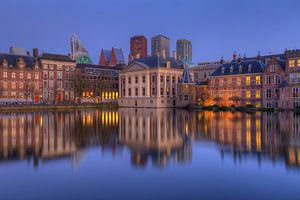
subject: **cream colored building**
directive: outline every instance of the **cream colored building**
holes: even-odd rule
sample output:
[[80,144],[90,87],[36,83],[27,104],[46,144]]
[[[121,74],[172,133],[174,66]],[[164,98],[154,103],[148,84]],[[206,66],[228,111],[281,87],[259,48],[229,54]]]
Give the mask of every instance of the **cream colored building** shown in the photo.
[[164,58],[157,56],[151,56],[153,57],[148,57],[137,59],[130,63],[125,69],[120,72],[119,79],[119,100],[118,102],[120,107],[175,107],[178,93],[177,90],[177,86],[181,78],[183,71],[183,64],[179,61],[173,58],[164,59]]
[[212,73],[221,65],[221,61],[214,61],[212,62],[204,62],[198,63],[198,66],[192,68],[194,75],[194,82],[197,83],[202,82],[206,82]]

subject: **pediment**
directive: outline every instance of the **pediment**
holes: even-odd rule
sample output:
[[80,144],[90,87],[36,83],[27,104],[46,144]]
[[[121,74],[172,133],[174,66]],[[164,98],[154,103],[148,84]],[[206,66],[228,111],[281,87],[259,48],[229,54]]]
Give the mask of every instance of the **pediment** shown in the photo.
[[127,67],[125,71],[136,71],[148,69],[148,66],[142,63],[138,62],[134,62],[132,63]]

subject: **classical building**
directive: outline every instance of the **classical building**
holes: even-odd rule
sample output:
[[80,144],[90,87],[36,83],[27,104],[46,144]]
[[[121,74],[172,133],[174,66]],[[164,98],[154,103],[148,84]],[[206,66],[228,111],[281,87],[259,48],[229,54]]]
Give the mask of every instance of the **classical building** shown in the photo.
[[112,47],[112,50],[106,50],[102,49],[99,61],[99,65],[102,66],[112,66],[110,67],[117,66],[124,66],[126,63],[123,54],[122,49],[120,49]]
[[182,40],[177,40],[176,44],[176,48],[177,54],[178,59],[183,60],[192,61],[192,45],[191,41],[184,39],[180,39]]
[[19,55],[9,54],[0,54],[0,104],[23,103],[39,103],[41,99],[42,86],[41,81],[41,72],[38,61],[36,56]]
[[43,89],[42,98],[43,102],[48,103],[71,102],[75,102],[75,72],[76,62],[72,60],[69,56],[65,55],[52,54],[46,53],[42,53],[39,57],[39,61],[42,68]]
[[76,70],[75,93],[77,98],[76,102],[88,102],[92,103],[109,102],[117,102],[118,97],[119,77],[119,72],[121,68],[114,68],[96,65],[88,64],[76,64]]
[[223,64],[214,71],[209,78],[208,83],[209,90],[210,92],[210,96],[214,102],[214,103],[222,106],[243,105],[252,105],[258,107],[262,107],[262,99],[263,95],[262,86],[262,75],[266,65],[262,62],[260,54],[254,59],[244,59],[238,58],[234,52],[233,56],[233,60],[231,62]]
[[179,61],[173,58],[165,58],[158,56],[151,56],[153,57],[148,57],[137,59],[130,63],[125,69],[120,72],[119,79],[119,106],[124,107],[176,107],[177,91],[177,86],[180,80],[183,70],[183,64]]
[[130,61],[137,58],[142,58],[147,56],[147,40],[145,36],[141,35],[139,36],[135,36],[130,38],[130,50],[129,61]]
[[168,58],[170,57],[170,47],[169,38],[165,36],[161,35],[156,35],[151,38],[151,55],[154,56],[160,55],[160,56]]

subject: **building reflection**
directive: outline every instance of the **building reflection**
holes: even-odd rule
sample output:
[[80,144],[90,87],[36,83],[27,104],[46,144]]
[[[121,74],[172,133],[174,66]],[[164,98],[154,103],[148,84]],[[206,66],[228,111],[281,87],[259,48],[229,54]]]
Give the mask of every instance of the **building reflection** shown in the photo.
[[[171,109],[129,109],[121,108],[117,110],[107,110],[89,109],[66,111],[55,110],[57,111],[21,113],[0,113],[0,163],[17,160],[28,160],[36,166],[41,162],[45,163],[51,161],[62,158],[68,158],[75,166],[84,156],[86,151],[93,146],[100,147],[102,155],[106,154],[113,157],[120,154],[125,148],[129,150],[131,157],[131,162],[133,166],[143,167],[151,164],[157,167],[165,167],[172,163],[190,163],[192,158],[192,146],[208,142],[216,144],[222,158],[233,158],[233,163],[248,159],[255,159],[260,166],[265,159],[275,163],[285,163],[288,169],[300,169],[300,117],[291,112],[261,113],[194,111]],[[215,148],[214,144],[207,148]]]
[[95,145],[101,146],[103,151],[108,147],[114,153],[117,145],[118,127],[118,112],[115,110],[76,110],[74,111],[60,111],[42,112],[22,113],[6,114],[4,113],[0,114],[0,161],[7,161],[29,159],[33,159],[34,165],[37,167],[40,161],[46,162],[54,159],[65,158],[69,158],[75,165],[83,155],[83,148]]
[[119,138],[120,144],[127,146],[130,150],[132,163],[136,166],[145,166],[150,158],[155,166],[163,167],[167,165],[171,160],[175,162],[188,162],[191,158],[191,149],[182,131],[182,123],[180,123],[180,119],[176,114],[176,110],[160,109],[136,109],[120,108],[119,111],[120,115]]

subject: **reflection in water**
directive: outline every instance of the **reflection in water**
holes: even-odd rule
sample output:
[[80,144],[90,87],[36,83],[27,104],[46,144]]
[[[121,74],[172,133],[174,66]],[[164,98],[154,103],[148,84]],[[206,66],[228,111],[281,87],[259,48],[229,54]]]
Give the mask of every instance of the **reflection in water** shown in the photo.
[[[300,168],[300,117],[295,115],[291,112],[267,113],[253,113],[196,111],[192,111],[169,109],[121,109],[117,110],[90,110],[56,111],[23,113],[7,114],[0,114],[0,159],[2,163],[12,160],[33,159],[34,165],[38,166],[40,160],[44,162],[61,158],[70,158],[73,164],[77,163],[90,146],[101,146],[102,154],[108,147],[113,157],[117,150],[124,151],[123,146],[130,150],[131,161],[134,166],[145,166],[151,163],[155,166],[164,167],[171,163],[191,163],[192,157],[192,145],[202,145],[194,141],[212,142],[218,145],[222,156],[232,156],[235,163],[244,159],[256,159],[259,164],[264,160],[285,163],[288,168]],[[208,148],[215,148],[213,145]]]

